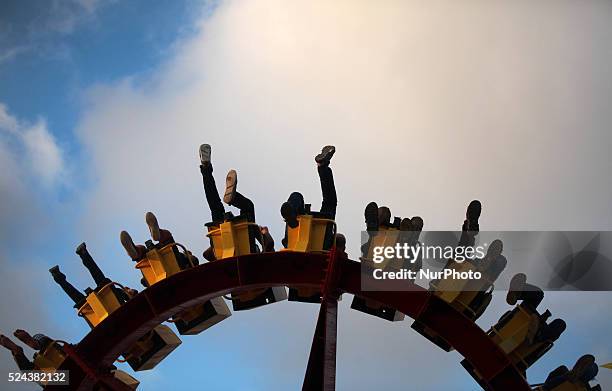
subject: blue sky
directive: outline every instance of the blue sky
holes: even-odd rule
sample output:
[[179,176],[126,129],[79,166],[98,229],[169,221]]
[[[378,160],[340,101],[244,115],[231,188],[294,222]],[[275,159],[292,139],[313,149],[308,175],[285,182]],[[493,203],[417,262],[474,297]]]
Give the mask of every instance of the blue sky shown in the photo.
[[[389,3],[389,8],[369,4],[263,1],[244,2],[57,0],[42,7],[36,1],[9,1],[0,3],[0,165],[0,191],[5,201],[0,209],[0,273],[9,277],[0,290],[1,309],[0,331],[25,328],[77,342],[88,330],[48,275],[47,268],[58,263],[77,287],[92,285],[72,249],[83,240],[109,276],[137,288],[139,278],[119,244],[118,232],[127,228],[140,242],[145,239],[144,213],[152,209],[178,239],[199,254],[205,247],[201,225],[211,217],[203,201],[196,151],[201,142],[211,142],[218,184],[228,168],[238,169],[242,189],[256,202],[258,219],[279,239],[283,226],[277,209],[290,191],[299,190],[317,207],[320,196],[311,158],[322,145],[333,143],[339,148],[333,163],[341,201],[337,220],[356,258],[364,204],[373,199],[389,205],[397,215],[422,215],[427,229],[458,229],[466,203],[477,197],[485,204],[481,229],[610,230],[612,186],[604,178],[612,168],[608,153],[612,116],[605,103],[612,99],[610,5],[602,2],[578,8],[570,2],[510,5],[475,3],[461,7],[445,1],[427,7],[414,3]],[[297,389],[301,383],[316,317],[316,306],[282,303],[236,315],[197,337],[184,338],[184,344],[154,371],[138,374],[145,390],[186,389],[242,390]],[[340,305],[338,389],[403,389],[410,375],[417,389],[474,389],[475,385],[460,366],[458,355],[439,352],[410,330],[408,322],[389,324],[349,310],[349,299]],[[544,305],[571,325],[554,350],[529,372],[536,383],[561,362],[569,366],[580,355],[591,351],[609,363],[612,351],[593,337],[606,338],[612,322],[605,309],[609,307],[609,294],[548,294]],[[485,329],[507,309],[500,294],[480,322]],[[0,369],[13,368],[9,355],[0,353]],[[600,374],[602,384],[611,384],[610,374]]]

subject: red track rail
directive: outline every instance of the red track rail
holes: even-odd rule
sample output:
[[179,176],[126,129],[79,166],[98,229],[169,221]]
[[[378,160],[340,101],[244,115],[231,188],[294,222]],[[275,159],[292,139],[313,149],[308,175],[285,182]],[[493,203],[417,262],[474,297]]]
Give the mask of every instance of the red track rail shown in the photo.
[[[174,275],[146,289],[113,313],[73,347],[80,360],[70,354],[59,369],[70,371],[71,390],[91,390],[95,383],[105,383],[108,388],[117,389],[106,378],[93,379],[91,373],[99,368],[107,368],[140,337],[181,310],[233,291],[270,286],[300,285],[318,287],[325,280],[328,263],[326,255],[284,252],[248,255],[204,264]],[[336,265],[338,274],[337,289],[342,292],[376,300],[422,322],[440,335],[472,364],[475,369],[484,376],[486,382],[492,390],[529,391],[530,387],[505,354],[476,324],[424,289],[416,285],[412,291],[385,292],[381,291],[361,291],[361,272],[359,263],[348,259],[338,258]],[[46,386],[45,390],[66,390],[66,386]]]

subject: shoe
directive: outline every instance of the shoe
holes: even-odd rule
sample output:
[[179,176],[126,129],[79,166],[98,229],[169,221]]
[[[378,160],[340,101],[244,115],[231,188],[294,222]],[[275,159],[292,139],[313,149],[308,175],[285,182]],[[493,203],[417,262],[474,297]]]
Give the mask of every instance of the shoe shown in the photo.
[[524,289],[526,282],[526,275],[522,273],[518,273],[512,278],[507,295],[506,300],[509,305],[515,305],[517,302],[520,295]]
[[423,228],[424,223],[423,219],[419,216],[415,216],[411,218],[411,221],[414,231],[421,232]]
[[413,227],[412,222],[410,218],[403,218],[400,223],[399,228],[400,231],[413,231]]
[[281,209],[281,214],[284,219],[290,228],[294,228],[298,227],[297,214],[295,210],[292,205],[287,202],[286,202],[282,204]]
[[391,213],[389,208],[385,206],[378,208],[378,219],[379,225],[389,225],[391,217]]
[[78,245],[75,251],[77,255],[80,255],[86,253],[87,251],[85,242],[82,242],[82,243]]
[[492,241],[487,250],[487,252],[485,258],[492,259],[497,259],[501,254],[503,250],[503,243],[501,240],[497,239],[493,241]]
[[237,175],[236,171],[232,169],[228,173],[226,177],[226,188],[223,200],[225,203],[231,205],[232,202],[236,193],[237,183]]
[[[587,354],[579,358],[572,369],[567,374],[574,380],[582,380],[586,382],[590,381],[594,376],[590,379],[583,379],[583,378],[589,369],[594,366],[596,369],[595,360],[595,356]],[[590,375],[586,377],[591,377]],[[595,371],[595,375],[597,374]]]
[[139,258],[139,253],[131,237],[128,232],[125,231],[121,231],[120,236],[120,240],[122,245],[132,260],[135,260]]
[[379,225],[378,216],[378,205],[374,202],[370,202],[366,207],[364,212],[366,227],[366,231],[374,231],[378,230]]
[[199,153],[200,159],[201,164],[205,166],[211,163],[211,146],[208,144],[202,144],[199,149]]
[[479,232],[479,227],[478,220],[481,214],[482,204],[477,200],[472,200],[468,206],[466,213],[466,218],[468,221],[468,231]]
[[63,273],[59,270],[59,265],[56,265],[49,269],[49,274],[50,272],[53,277],[54,278],[58,278],[65,277]]
[[315,157],[315,161],[320,165],[328,165],[332,157],[335,152],[335,147],[330,145],[327,146],[323,147],[321,153],[319,154]]
[[336,249],[341,252],[345,252],[346,248],[346,237],[341,233],[337,233],[335,239],[336,239],[335,243],[336,245]]
[[147,212],[145,216],[145,220],[150,232],[152,239],[156,241],[160,241],[161,237],[161,235],[159,225],[155,215],[151,212]]

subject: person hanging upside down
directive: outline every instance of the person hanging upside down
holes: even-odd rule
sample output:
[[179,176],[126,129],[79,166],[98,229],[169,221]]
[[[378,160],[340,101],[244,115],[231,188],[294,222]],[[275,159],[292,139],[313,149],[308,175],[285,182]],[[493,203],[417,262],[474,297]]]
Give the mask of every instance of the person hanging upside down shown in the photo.
[[[336,150],[334,146],[329,145],[322,148],[322,152],[315,156],[322,194],[322,204],[319,213],[322,217],[333,220],[335,218],[337,206],[337,197],[332,170],[330,166],[330,161]],[[297,216],[307,214],[306,206],[303,195],[299,192],[292,192],[287,201],[282,204],[281,209],[281,214],[285,221],[288,227],[295,228],[299,225]],[[283,246],[287,247],[287,230],[285,230],[285,236],[282,242]],[[331,240],[327,240],[324,247],[327,248],[331,247]]]
[[[213,175],[213,166],[211,160],[211,146],[208,144],[202,144],[199,149],[200,163],[200,167],[206,199],[210,209],[213,223],[219,224],[232,218],[233,214],[230,212],[226,212],[218,192]],[[226,186],[223,198],[223,202],[231,206],[238,208],[241,216],[245,217],[248,222],[255,223],[255,210],[253,202],[242,194],[237,191],[237,172],[233,169],[228,172],[226,179]],[[254,236],[262,243],[262,248],[263,252],[270,252],[274,251],[274,241],[267,227],[261,226],[258,232],[253,232]],[[208,248],[204,253],[204,257],[210,261],[215,259],[212,248]]]
[[[77,248],[76,251],[86,268],[88,269],[96,284],[96,289],[86,288],[85,293],[87,294],[98,291],[106,285],[113,282],[106,277],[88,252],[85,243],[81,243]],[[86,295],[82,293],[67,281],[66,277],[60,270],[58,264],[49,270],[54,280],[75,303],[74,307],[79,308],[86,302]],[[127,302],[130,296],[138,292],[129,288],[121,289],[113,286],[113,289],[121,302]]]
[[[37,354],[42,354],[53,341],[52,339],[42,334],[36,334],[32,336],[24,330],[19,329],[14,332],[14,336],[18,338],[22,342],[31,348],[39,352],[34,353],[34,357],[35,359]],[[20,370],[35,370],[34,362],[30,360],[25,356],[23,348],[16,344],[14,342],[4,335],[0,334],[0,345],[11,351],[14,360]]]
[[579,384],[583,386],[585,390],[591,390],[595,389],[590,387],[589,382],[595,378],[598,373],[598,368],[593,355],[587,354],[579,358],[571,370],[570,370],[564,365],[558,367],[549,374],[546,380],[539,389],[543,391],[551,391],[565,383]]

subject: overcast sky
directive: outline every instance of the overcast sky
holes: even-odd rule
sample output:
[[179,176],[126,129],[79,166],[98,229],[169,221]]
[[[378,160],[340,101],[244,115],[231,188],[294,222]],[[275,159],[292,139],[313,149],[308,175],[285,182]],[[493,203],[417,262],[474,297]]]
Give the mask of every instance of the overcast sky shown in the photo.
[[[203,223],[210,221],[199,174],[197,150],[200,143],[212,143],[212,157],[219,186],[229,168],[238,170],[239,190],[254,200],[259,224],[268,225],[279,243],[283,228],[279,207],[291,191],[301,191],[316,210],[320,205],[320,191],[313,157],[327,143],[338,147],[332,163],[338,191],[338,227],[347,236],[351,258],[356,259],[365,204],[373,199],[390,207],[395,216],[422,216],[427,230],[459,229],[468,202],[476,197],[483,202],[482,230],[612,230],[611,182],[612,112],[612,3],[607,1],[496,1],[373,2],[243,1],[153,3],[142,1],[67,0],[50,2],[48,10],[33,2],[8,1],[0,5],[0,166],[0,233],[1,241],[0,330],[5,334],[18,327],[76,342],[87,332],[87,325],[76,317],[68,301],[46,271],[57,262],[79,288],[93,285],[73,250],[83,240],[110,278],[138,288],[140,278],[118,242],[119,230],[128,229],[139,242],[146,239],[145,211],[154,211],[163,226],[172,230],[176,239],[200,255],[205,246]],[[184,337],[184,344],[154,371],[136,374],[146,390],[183,389],[245,390],[296,389],[301,385],[318,307],[286,302],[235,315],[198,337]],[[348,297],[340,305],[337,385],[340,390],[402,389],[471,390],[477,386],[459,364],[458,354],[441,352],[409,327],[410,321],[393,324],[350,310]],[[555,347],[528,372],[530,383],[540,382],[559,364],[571,365],[583,353],[594,353],[602,363],[612,361],[608,334],[612,326],[609,311],[610,293],[549,293],[541,307],[568,321],[568,328]],[[499,292],[479,324],[487,329],[508,307]],[[8,352],[1,352],[0,371],[15,368]],[[612,371],[600,371],[601,387],[612,386]]]

